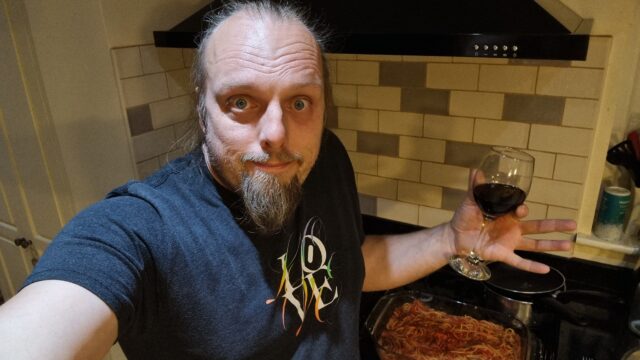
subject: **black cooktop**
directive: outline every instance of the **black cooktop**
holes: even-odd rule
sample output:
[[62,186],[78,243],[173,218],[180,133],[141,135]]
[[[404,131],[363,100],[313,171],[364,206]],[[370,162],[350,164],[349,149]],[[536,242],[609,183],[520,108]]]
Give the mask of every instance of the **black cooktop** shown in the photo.
[[[548,264],[563,273],[566,278],[566,290],[586,290],[608,294],[610,296],[605,302],[591,299],[571,299],[564,305],[587,320],[587,325],[577,325],[552,311],[534,303],[535,323],[529,326],[535,343],[531,360],[568,360],[588,358],[599,360],[620,359],[626,350],[638,344],[639,340],[627,329],[628,306],[638,280],[636,273],[630,269],[612,266],[584,260],[537,253],[521,252],[522,256]],[[459,275],[446,266],[432,274],[400,289],[394,289],[389,291],[408,290],[418,290],[488,308],[485,299],[485,285],[481,282],[470,280]],[[363,293],[361,308],[361,359],[378,359],[374,345],[363,324],[376,302],[385,292]],[[365,215],[362,220],[367,234],[403,233],[416,230],[420,227]]]

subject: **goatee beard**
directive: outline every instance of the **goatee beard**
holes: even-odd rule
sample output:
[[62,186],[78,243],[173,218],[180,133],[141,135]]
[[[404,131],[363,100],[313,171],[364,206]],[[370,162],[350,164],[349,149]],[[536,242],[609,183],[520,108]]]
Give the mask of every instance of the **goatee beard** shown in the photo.
[[245,221],[248,221],[255,226],[255,230],[262,234],[271,234],[276,233],[282,229],[294,213],[300,200],[301,194],[301,183],[295,175],[289,183],[281,183],[277,177],[261,171],[256,171],[252,174],[243,173],[241,181],[240,190],[244,204],[245,212]]

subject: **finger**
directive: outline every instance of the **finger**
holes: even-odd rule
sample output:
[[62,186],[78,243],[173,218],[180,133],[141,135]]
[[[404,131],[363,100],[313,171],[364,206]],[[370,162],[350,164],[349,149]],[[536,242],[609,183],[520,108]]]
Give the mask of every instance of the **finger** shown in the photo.
[[534,220],[524,221],[520,223],[521,230],[523,234],[529,234],[546,233],[553,232],[572,231],[576,229],[576,222],[572,220],[550,219],[543,220]]
[[548,273],[550,271],[550,267],[548,265],[538,262],[523,258],[514,253],[509,253],[502,261],[505,263],[522,270],[535,273],[544,274]]
[[518,218],[522,218],[526,217],[529,213],[529,209],[527,205],[523,204],[516,208],[515,214]]
[[537,251],[567,251],[572,249],[573,242],[569,240],[539,240],[527,238],[523,238],[519,245],[516,247],[520,250]]

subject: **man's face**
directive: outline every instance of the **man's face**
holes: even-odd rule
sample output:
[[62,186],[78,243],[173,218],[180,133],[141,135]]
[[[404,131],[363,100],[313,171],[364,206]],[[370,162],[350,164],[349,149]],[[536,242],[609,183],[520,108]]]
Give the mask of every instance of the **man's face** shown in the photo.
[[[205,140],[213,175],[220,183],[243,196],[247,208],[254,207],[259,211],[270,211],[269,207],[278,207],[283,202],[290,202],[286,207],[295,207],[300,186],[305,180],[318,156],[322,131],[325,101],[323,89],[321,55],[313,37],[303,25],[295,21],[275,20],[268,16],[259,18],[240,13],[232,16],[220,25],[208,41],[205,57],[207,75],[205,104],[208,117],[205,121]],[[293,209],[282,209],[290,214]],[[279,216],[278,222],[286,220]]]

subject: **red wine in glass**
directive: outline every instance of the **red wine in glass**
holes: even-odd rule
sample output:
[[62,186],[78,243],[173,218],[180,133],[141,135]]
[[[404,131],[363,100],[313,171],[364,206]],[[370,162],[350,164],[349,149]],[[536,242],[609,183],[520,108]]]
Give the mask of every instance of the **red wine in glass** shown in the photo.
[[473,190],[474,199],[484,214],[488,217],[495,218],[513,211],[524,202],[526,196],[526,192],[516,186],[498,183],[483,183],[485,184],[476,185]]
[[473,181],[473,198],[483,214],[482,226],[475,245],[467,255],[454,254],[449,260],[450,266],[461,274],[475,280],[486,280],[490,278],[491,274],[483,259],[475,252],[478,241],[483,237],[486,225],[495,218],[505,215],[516,210],[524,201],[530,188],[533,176],[534,158],[527,153],[508,147],[493,146],[484,157],[475,174]]

